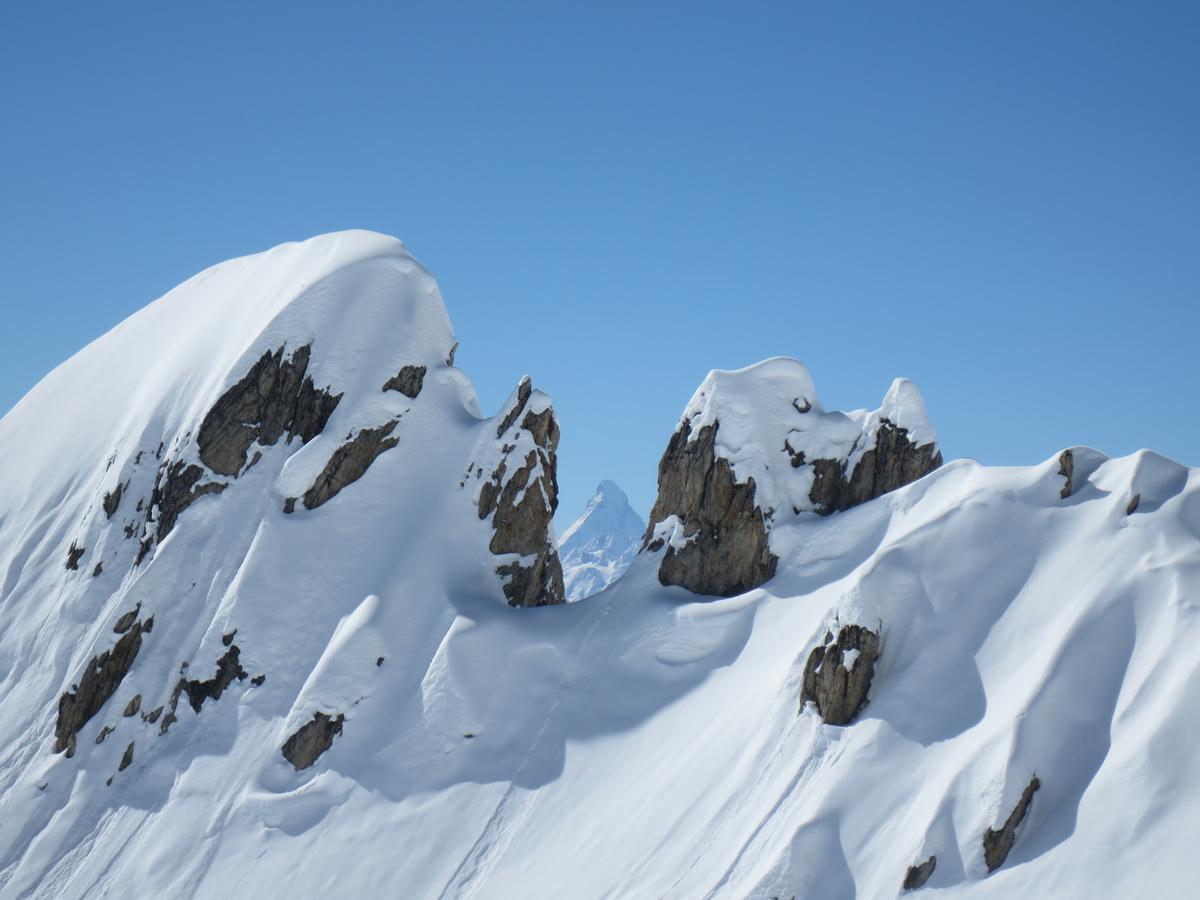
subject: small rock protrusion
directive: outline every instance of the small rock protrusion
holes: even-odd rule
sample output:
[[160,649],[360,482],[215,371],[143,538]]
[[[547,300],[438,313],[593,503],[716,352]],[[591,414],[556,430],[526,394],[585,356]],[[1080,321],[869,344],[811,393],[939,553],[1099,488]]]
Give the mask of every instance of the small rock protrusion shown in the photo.
[[111,519],[117,511],[121,500],[125,485],[119,482],[113,491],[105,493],[103,500],[103,508],[107,519]]
[[131,717],[135,715],[139,712],[141,706],[142,694],[136,694],[127,704],[123,712],[123,717]]
[[[134,610],[126,613],[119,617],[113,628],[113,632],[119,634],[123,634],[129,630],[137,619],[140,612],[140,603]],[[150,630],[143,626],[144,631]]]
[[155,723],[163,712],[164,706],[160,705],[148,714],[143,714],[143,720],[151,724]]
[[303,725],[300,729],[288,738],[281,749],[282,754],[293,766],[296,771],[300,771],[312,765],[318,757],[331,747],[335,737],[341,734],[345,718],[343,714],[338,714],[335,718],[321,712],[316,712],[311,720]]
[[811,652],[806,664],[803,682],[801,709],[809,702],[814,702],[825,724],[843,726],[849,724],[866,704],[880,648],[879,633],[858,625],[846,625],[841,627],[835,637],[827,631],[825,642]]
[[454,361],[457,350],[459,346],[459,342],[455,341],[449,350],[446,357],[445,362],[446,366],[450,367],[454,365]]
[[237,633],[236,627],[232,632],[227,633],[222,636],[222,644],[227,647],[231,645]]
[[925,885],[936,869],[937,859],[936,855],[931,855],[928,859],[917,865],[913,865],[908,868],[902,887],[903,890],[914,890]]
[[383,664],[385,659],[383,656],[379,656],[376,661],[376,666],[380,668]]
[[289,497],[284,500],[283,512],[286,514],[290,514],[294,513],[297,498],[293,497]]
[[108,725],[104,725],[97,735],[94,742],[98,745],[103,743],[107,736],[114,731],[113,727]]
[[1034,794],[1040,787],[1040,780],[1035,775],[1024,790],[1017,804],[999,830],[988,828],[985,832],[982,840],[986,865],[989,873],[994,871],[1004,863],[1015,841],[1017,829],[1027,816]]
[[93,569],[92,576],[97,577],[102,573],[103,567],[101,562],[97,562],[97,563]]
[[1059,457],[1059,468],[1058,475],[1065,477],[1065,482],[1060,491],[1060,498],[1063,499],[1069,498],[1073,492],[1073,473],[1074,465],[1073,452],[1069,449],[1063,451]]
[[390,378],[383,386],[382,391],[395,390],[411,399],[417,398],[423,386],[423,382],[426,372],[426,366],[406,365],[399,370],[398,374]]
[[132,764],[134,756],[134,742],[131,741],[127,747],[118,766],[118,772],[123,771]]
[[266,678],[266,674],[261,674],[251,678],[251,684],[256,687],[261,686],[265,682]]
[[1126,508],[1126,515],[1131,515],[1138,510],[1140,502],[1140,492],[1133,495]]
[[70,546],[68,552],[68,557],[65,566],[67,570],[78,570],[78,563],[86,551],[86,547],[80,547],[73,541]]

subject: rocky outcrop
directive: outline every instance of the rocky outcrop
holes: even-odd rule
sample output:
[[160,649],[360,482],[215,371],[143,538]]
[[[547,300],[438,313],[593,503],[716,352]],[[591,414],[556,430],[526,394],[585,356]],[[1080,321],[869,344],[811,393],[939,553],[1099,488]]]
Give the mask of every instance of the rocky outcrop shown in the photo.
[[820,406],[808,370],[796,360],[776,358],[742,370],[711,372],[689,402],[659,464],[659,490],[642,543],[643,551],[662,552],[658,573],[661,584],[683,586],[698,594],[731,596],[759,586],[774,576],[778,561],[770,542],[771,531],[788,517],[812,513],[828,515],[871,500],[927,475],[943,463],[917,387],[904,379],[894,381],[878,410],[828,413]]
[[936,855],[932,855],[922,863],[909,867],[902,885],[902,890],[914,890],[925,885],[936,869],[937,861]]
[[518,554],[522,559],[503,563],[497,567],[505,596],[511,606],[532,607],[565,603],[561,564],[555,544],[551,539],[551,523],[559,501],[556,470],[559,429],[547,398],[539,394],[537,404],[531,404],[534,394],[530,380],[524,378],[497,430],[497,439],[502,441],[501,455],[487,480],[481,486],[477,501],[479,519],[491,519],[494,531],[488,547],[496,555]]
[[118,766],[118,772],[123,771],[132,764],[134,756],[134,742],[131,741],[127,747]]
[[160,727],[160,734],[165,734],[171,725],[177,720],[176,711],[180,697],[186,694],[189,704],[198,715],[206,699],[218,700],[235,679],[241,681],[249,676],[240,663],[240,647],[232,644],[217,662],[217,671],[211,679],[189,679],[183,676],[177,683],[170,698],[169,707]]
[[106,492],[103,499],[103,508],[107,519],[111,519],[113,515],[117,512],[125,487],[126,486],[119,482],[112,492]]
[[810,498],[816,511],[824,516],[870,501],[918,479],[941,467],[944,460],[936,444],[919,445],[911,439],[909,431],[883,418],[875,434],[875,446],[864,452],[850,471],[848,461],[835,459],[813,459],[814,477]]
[[417,398],[423,386],[423,381],[427,370],[425,366],[407,365],[400,369],[397,375],[390,378],[383,386],[383,391],[395,390],[411,399]]
[[151,631],[152,619],[145,623],[135,622],[113,647],[93,657],[89,662],[77,685],[60,697],[55,732],[54,752],[68,751],[67,756],[73,756],[76,734],[95,715],[113,695],[130,669],[142,645],[142,633]]
[[202,496],[221,493],[229,485],[217,482],[199,483],[205,471],[199,466],[178,460],[164,465],[159,469],[151,495],[150,512],[156,523],[156,538],[160,542],[170,533],[182,512]]
[[305,444],[322,431],[343,395],[316,388],[307,370],[312,348],[310,344],[298,348],[285,360],[285,347],[264,353],[245,376],[223,394],[202,421],[197,437],[200,459],[212,471],[225,476],[236,476],[246,466],[248,449],[256,441],[263,446],[274,445],[286,434],[288,443],[297,436]]
[[1074,456],[1073,452],[1069,449],[1063,451],[1059,457],[1059,466],[1058,475],[1064,477],[1065,481],[1060,491],[1060,498],[1065,499],[1069,498],[1073,492]]
[[79,562],[86,551],[86,547],[78,547],[74,541],[69,545],[67,560],[65,564],[65,569],[74,571],[78,570]]
[[1024,790],[1018,802],[999,830],[987,828],[982,839],[986,866],[990,873],[1004,864],[1015,842],[1017,830],[1027,815],[1035,792],[1040,788],[1040,781],[1035,775]]
[[1139,507],[1141,498],[1140,493],[1135,493],[1130,500],[1126,507],[1126,515],[1131,515],[1136,512]]
[[[306,509],[315,509],[334,497],[345,487],[361,478],[376,458],[384,452],[398,445],[398,438],[390,436],[399,421],[394,419],[377,428],[361,430],[355,437],[335,450],[323,470],[302,497]],[[289,498],[284,511],[291,512],[294,508],[294,498]]]
[[753,478],[739,484],[728,460],[716,454],[715,443],[719,422],[701,428],[693,439],[691,424],[688,420],[673,435],[659,465],[659,490],[642,547],[651,549],[657,524],[674,515],[681,521],[686,542],[681,548],[668,547],[659,568],[659,581],[665,585],[680,585],[696,593],[723,596],[736,595],[765,582],[774,575],[778,559],[769,550],[766,514],[755,502],[756,485]]
[[282,754],[293,766],[296,771],[300,771],[311,766],[319,756],[331,747],[335,737],[341,734],[345,718],[343,713],[333,717],[321,712],[316,712],[313,718],[287,739],[281,749]]
[[810,702],[814,703],[824,723],[841,726],[849,724],[866,704],[880,648],[879,633],[857,625],[843,625],[836,635],[827,631],[822,645],[814,648],[807,661],[804,674],[801,707]]

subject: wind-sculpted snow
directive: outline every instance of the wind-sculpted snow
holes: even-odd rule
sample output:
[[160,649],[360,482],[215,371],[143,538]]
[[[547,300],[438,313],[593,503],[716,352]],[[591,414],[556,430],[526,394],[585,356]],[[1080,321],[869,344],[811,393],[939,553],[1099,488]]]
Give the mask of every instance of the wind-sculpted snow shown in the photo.
[[[447,362],[454,339],[433,283],[396,241],[357,232],[286,247],[202,273],[60,366],[0,423],[0,455],[17,475],[0,488],[0,897],[288,896],[519,897],[897,897],[908,880],[950,897],[1190,896],[1200,762],[1190,748],[1200,720],[1193,687],[1199,663],[1200,485],[1196,472],[1146,452],[1120,459],[1072,447],[1072,491],[1064,498],[1058,454],[1035,467],[998,469],[954,461],[913,483],[834,515],[784,516],[769,533],[778,568],[770,582],[734,597],[707,600],[658,582],[658,557],[642,553],[618,582],[583,602],[530,609],[509,607],[491,547],[495,522],[478,516],[484,451],[516,468],[549,437],[548,402],[530,390],[520,416],[482,418],[467,378]],[[193,438],[206,413],[266,352],[312,344],[312,382],[343,395],[322,431],[309,441],[249,446],[248,467],[182,511],[170,532],[134,567],[156,473],[167,460],[202,466]],[[803,696],[807,661],[847,624],[879,635],[866,701],[847,725],[829,725]],[[59,701],[97,656],[120,641],[115,624],[155,621],[119,682],[77,732],[73,758],[54,752]],[[325,503],[284,513],[285,498],[302,497],[347,440],[396,419],[395,444]],[[427,368],[417,397],[380,388],[406,366]],[[670,518],[658,525],[673,547],[688,540]],[[63,566],[71,544],[85,549],[77,570]],[[165,711],[180,684],[174,723],[162,734]],[[111,519],[103,498],[125,484]],[[847,640],[839,665],[860,663]]]

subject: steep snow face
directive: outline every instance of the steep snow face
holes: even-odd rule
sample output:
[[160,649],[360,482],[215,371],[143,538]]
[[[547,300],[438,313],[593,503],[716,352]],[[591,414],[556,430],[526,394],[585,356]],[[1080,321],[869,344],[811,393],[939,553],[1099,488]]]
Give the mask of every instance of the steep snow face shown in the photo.
[[606,480],[600,483],[584,511],[560,536],[558,548],[562,562],[567,598],[574,601],[590,596],[613,582],[628,568],[636,552],[646,525],[629,504],[626,495],[614,482]]
[[[988,468],[957,460],[916,482],[834,516],[782,516],[770,536],[779,569],[763,587],[715,601],[658,584],[656,558],[642,553],[616,584],[583,602],[528,610],[508,607],[490,547],[496,523],[479,517],[482,447],[499,463],[507,434],[535,453],[549,443],[542,398],[527,394],[533,428],[518,439],[506,414],[482,421],[467,379],[444,361],[452,339],[442,313],[431,283],[396,241],[357,234],[331,236],[224,266],[277,274],[228,286],[227,316],[237,316],[253,285],[288,295],[252,325],[272,333],[228,331],[200,300],[173,316],[171,294],[54,372],[0,426],[0,723],[0,896],[806,897],[898,897],[906,880],[950,897],[1191,896],[1200,801],[1200,758],[1189,749],[1200,724],[1193,688],[1200,665],[1200,474],[1145,451],[1122,459],[1072,447],[1068,497],[1058,456],[1030,468]],[[218,458],[235,461],[251,417],[255,434],[236,478],[207,467],[194,441],[209,410],[282,345],[278,375],[230,406],[253,413],[225,421]],[[826,700],[841,678],[827,664],[856,670],[873,663],[837,726],[803,698],[808,673]],[[164,535],[145,505],[161,467],[173,459],[203,470],[196,482],[159,493],[160,511],[191,498]],[[337,493],[310,508],[304,496],[347,444],[324,487]],[[321,391],[340,398],[320,432],[308,438]],[[311,342],[310,391],[286,363]],[[63,712],[77,728],[72,756],[56,751]],[[335,278],[323,305],[306,296]],[[746,420],[749,437],[782,435]],[[176,372],[162,346],[188,354]],[[176,332],[209,342],[193,352]],[[526,488],[545,476],[536,457]]]

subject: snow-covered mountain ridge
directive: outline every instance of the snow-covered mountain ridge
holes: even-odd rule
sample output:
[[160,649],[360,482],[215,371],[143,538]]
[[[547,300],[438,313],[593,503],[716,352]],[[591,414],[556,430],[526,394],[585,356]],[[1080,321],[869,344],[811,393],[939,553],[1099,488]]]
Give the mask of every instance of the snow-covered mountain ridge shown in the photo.
[[666,440],[656,507],[630,568],[605,591],[567,605],[553,534],[558,430],[549,399],[524,379],[495,416],[483,415],[468,377],[453,365],[454,334],[434,281],[393,238],[348,231],[221,264],[196,276],[60,365],[0,422],[0,721],[0,897],[376,895],[419,897],[896,897],[908,889],[978,897],[1188,896],[1200,770],[1188,747],[1200,721],[1196,696],[1200,510],[1197,472],[1145,451],[1116,460],[1082,447],[1022,469],[943,461],[915,386],[899,380],[876,412],[826,412],[801,364],[783,359],[707,378]]

